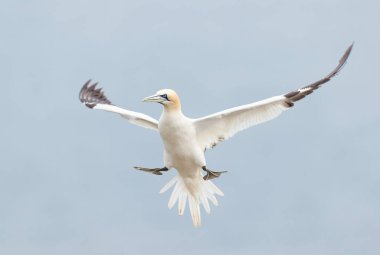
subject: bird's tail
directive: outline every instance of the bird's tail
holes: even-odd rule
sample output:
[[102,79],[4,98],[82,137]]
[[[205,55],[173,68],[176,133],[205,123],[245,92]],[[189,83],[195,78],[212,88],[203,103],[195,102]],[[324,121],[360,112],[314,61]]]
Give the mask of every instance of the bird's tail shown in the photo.
[[160,191],[160,193],[163,193],[169,189],[174,186],[168,205],[170,210],[175,204],[178,200],[178,211],[179,215],[183,215],[188,200],[191,215],[194,227],[197,227],[201,225],[200,203],[202,203],[204,208],[207,213],[210,213],[209,199],[216,207],[218,204],[215,194],[222,196],[224,195],[222,191],[214,184],[209,180],[205,181],[200,174],[198,178],[182,177],[181,175],[177,175],[166,184]]

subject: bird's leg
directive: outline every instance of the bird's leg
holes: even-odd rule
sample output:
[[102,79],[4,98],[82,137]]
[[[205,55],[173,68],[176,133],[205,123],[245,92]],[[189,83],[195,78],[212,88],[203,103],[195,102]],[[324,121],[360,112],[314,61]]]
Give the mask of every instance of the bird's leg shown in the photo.
[[160,168],[148,168],[135,166],[134,168],[138,170],[139,170],[150,173],[157,175],[162,175],[162,171],[166,171],[170,170],[166,167]]
[[227,171],[216,172],[218,171],[212,171],[206,168],[206,166],[203,166],[202,168],[206,173],[205,177],[204,175],[203,178],[205,180],[209,180],[219,177],[222,173],[226,173]]

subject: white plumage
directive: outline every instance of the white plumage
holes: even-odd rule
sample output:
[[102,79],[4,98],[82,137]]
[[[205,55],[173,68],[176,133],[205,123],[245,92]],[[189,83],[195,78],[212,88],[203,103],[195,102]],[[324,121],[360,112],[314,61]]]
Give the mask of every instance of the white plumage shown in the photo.
[[[145,98],[145,102],[156,102],[165,106],[159,121],[144,114],[127,110],[113,105],[105,96],[101,89],[96,88],[97,83],[90,86],[90,80],[83,86],[79,96],[81,101],[90,108],[103,110],[118,113],[132,123],[140,126],[158,131],[164,144],[164,168],[151,168],[135,167],[138,169],[159,175],[173,167],[178,171],[178,175],[168,182],[160,191],[161,194],[174,186],[168,205],[171,209],[178,201],[178,214],[183,215],[188,200],[188,203],[194,226],[201,225],[200,203],[206,212],[210,213],[209,199],[215,205],[219,205],[215,195],[223,196],[223,192],[210,180],[219,176],[223,172],[214,172],[207,169],[204,151],[229,138],[241,131],[250,127],[270,120],[278,116],[284,111],[290,109],[295,102],[310,94],[337,74],[346,62],[353,46],[351,45],[340,60],[338,66],[326,77],[298,90],[282,95],[273,97],[257,102],[229,109],[198,119],[192,119],[187,117],[182,113],[180,100],[175,91],[168,89],[160,90],[155,95]],[[206,171],[206,175],[202,176],[202,171]]]

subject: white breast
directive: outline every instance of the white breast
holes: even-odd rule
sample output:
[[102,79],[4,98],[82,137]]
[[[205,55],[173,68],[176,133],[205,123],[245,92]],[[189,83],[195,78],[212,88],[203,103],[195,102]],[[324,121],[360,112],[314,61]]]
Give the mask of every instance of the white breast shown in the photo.
[[177,169],[181,175],[192,175],[198,172],[201,166],[205,165],[205,160],[203,151],[197,142],[195,128],[192,120],[186,117],[181,112],[166,112],[164,111],[160,119],[158,127],[165,149],[165,165],[168,167],[173,167]]

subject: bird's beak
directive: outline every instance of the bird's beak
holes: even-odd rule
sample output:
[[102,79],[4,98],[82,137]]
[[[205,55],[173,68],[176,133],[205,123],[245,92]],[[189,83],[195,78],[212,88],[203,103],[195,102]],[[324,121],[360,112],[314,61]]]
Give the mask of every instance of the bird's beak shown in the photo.
[[163,100],[163,98],[159,95],[154,95],[147,97],[142,100],[144,102],[162,102]]

